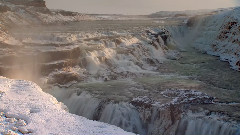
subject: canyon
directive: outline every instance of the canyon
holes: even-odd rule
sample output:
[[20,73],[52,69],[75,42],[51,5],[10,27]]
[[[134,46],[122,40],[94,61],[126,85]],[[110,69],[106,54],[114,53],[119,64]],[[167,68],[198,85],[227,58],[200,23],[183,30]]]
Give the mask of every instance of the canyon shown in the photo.
[[[20,88],[23,84],[27,86],[25,92],[23,86],[23,95],[30,95],[26,98],[29,102],[37,100],[33,97],[44,97],[47,102],[47,97],[53,98],[58,107],[60,116],[65,119],[69,118],[85,122],[91,126],[98,123],[96,121],[102,122],[94,134],[114,134],[115,129],[118,134],[129,134],[133,133],[143,135],[240,135],[240,103],[239,99],[240,95],[239,71],[240,49],[239,39],[240,33],[240,23],[239,8],[234,8],[211,11],[196,11],[191,14],[180,12],[161,12],[146,16],[102,15],[90,15],[58,10],[50,10],[45,7],[44,1],[34,1],[27,4],[23,2],[2,1],[0,20],[1,20],[0,37],[1,44],[0,61],[0,75],[8,78],[32,81],[36,83],[16,81]],[[0,107],[2,119],[7,119],[6,114],[17,113],[8,107],[7,99],[11,97],[11,91],[17,95],[16,87],[7,91],[1,90],[8,88],[4,84],[4,80],[12,84],[13,80],[1,78],[0,102],[5,101]],[[16,131],[17,134],[40,134],[44,130],[30,125],[28,133],[21,129]],[[37,123],[32,116],[23,110],[16,119],[24,119]],[[45,110],[39,102],[37,107],[33,108],[33,113],[40,117]],[[67,129],[62,132],[50,129],[44,133],[72,134]],[[73,125],[67,126],[76,134],[80,134],[85,130],[75,130],[79,124]],[[36,84],[40,86],[44,93],[38,94],[30,94],[41,91]],[[50,104],[50,110],[57,106]],[[19,117],[23,114],[31,118]],[[28,89],[31,85],[37,90]],[[59,117],[50,115],[59,121]],[[103,123],[107,123],[115,126],[108,126]],[[85,134],[92,134],[87,130]],[[115,127],[119,127],[128,132]]]

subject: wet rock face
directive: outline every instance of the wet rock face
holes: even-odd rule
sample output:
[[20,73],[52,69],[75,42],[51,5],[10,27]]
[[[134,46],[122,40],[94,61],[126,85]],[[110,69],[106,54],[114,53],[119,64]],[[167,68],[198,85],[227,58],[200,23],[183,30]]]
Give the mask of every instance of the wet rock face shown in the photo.
[[152,31],[147,30],[146,33],[152,37],[153,41],[150,43],[153,44],[156,48],[157,49],[156,45],[155,44],[157,43],[161,45],[166,45],[168,44],[168,40],[170,40],[171,36],[170,32],[168,30],[164,29],[161,30],[161,31],[157,33]]
[[187,22],[187,26],[189,27],[193,27],[196,22],[197,18],[198,17],[193,17],[189,18],[189,20]]
[[46,7],[45,1],[43,0],[6,0],[4,1],[9,2],[16,5],[23,5],[27,6],[42,7]]
[[132,104],[136,107],[140,115],[140,117],[143,122],[146,126],[147,134],[150,135],[175,135],[177,131],[178,125],[182,118],[182,116],[191,105],[206,104],[211,104],[213,101],[213,97],[211,97],[203,93],[197,91],[191,90],[166,90],[161,93],[163,96],[170,99],[170,102],[165,103],[163,104],[159,102],[155,101],[150,98],[146,97],[139,97],[132,100],[131,103]]

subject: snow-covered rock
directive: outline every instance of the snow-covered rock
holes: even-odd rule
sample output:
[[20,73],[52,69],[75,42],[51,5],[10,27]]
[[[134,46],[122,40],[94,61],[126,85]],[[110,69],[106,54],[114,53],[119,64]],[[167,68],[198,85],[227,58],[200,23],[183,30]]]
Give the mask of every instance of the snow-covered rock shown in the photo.
[[80,135],[133,135],[133,133],[126,132],[119,128],[107,124],[89,120],[85,118],[72,114],[68,113],[64,104],[60,103],[52,96],[43,92],[40,87],[35,84],[31,82],[20,80],[13,80],[2,77],[0,79],[0,128],[0,134],[24,134],[28,133],[40,135],[54,134],[63,135],[71,135],[69,134]]
[[195,47],[212,55],[219,56],[221,60],[229,62],[232,68],[240,71],[240,8],[236,8],[232,10],[227,10],[218,14],[206,17],[202,17],[198,18],[195,22],[194,31],[198,31],[197,35],[198,37],[196,41],[195,42]]

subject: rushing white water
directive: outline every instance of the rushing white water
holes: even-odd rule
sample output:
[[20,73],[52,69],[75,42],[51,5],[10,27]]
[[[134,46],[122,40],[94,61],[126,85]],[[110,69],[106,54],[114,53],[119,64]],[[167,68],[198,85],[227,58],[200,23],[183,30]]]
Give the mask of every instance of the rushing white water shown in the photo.
[[183,118],[179,124],[178,131],[177,129],[176,135],[240,135],[240,128],[235,125],[232,124],[227,122],[219,121],[214,119],[208,118],[197,118],[185,117],[187,118]]
[[127,131],[141,134],[142,135],[146,134],[146,132],[140,119],[139,113],[138,112],[135,107],[127,103],[122,103],[116,104],[109,102],[102,101],[94,98],[90,95],[85,92],[84,92],[79,95],[79,96],[75,93],[70,96],[69,98],[64,100],[64,102],[68,107],[71,113],[77,114],[78,115],[83,116],[89,119],[96,120],[118,126]]
[[[217,120],[209,119],[205,116],[200,119],[194,119],[190,117],[186,117],[181,120],[181,113],[176,106],[172,108],[160,109],[152,107],[148,108],[148,107],[145,108],[140,105],[140,110],[138,107],[126,102],[119,102],[115,103],[108,100],[109,97],[103,96],[104,98],[100,97],[101,94],[109,92],[106,87],[88,90],[88,87],[93,87],[89,85],[82,87],[74,87],[74,89],[84,89],[78,91],[89,91],[89,93],[93,93],[94,97],[85,92],[79,93],[73,92],[58,99],[66,105],[67,105],[71,113],[86,117],[86,118],[103,122],[118,126],[125,130],[143,135],[157,135],[161,134],[166,135],[170,134],[173,135],[239,135],[238,129],[227,122],[222,122]],[[146,71],[152,70],[148,60],[158,61],[157,53],[162,52],[161,44],[157,44],[158,46],[151,45],[141,41],[137,46],[135,38],[121,38],[121,44],[116,45],[115,41],[107,41],[100,43],[106,47],[104,49],[96,50],[86,53],[87,59],[86,58],[87,70],[91,74],[95,74],[99,73],[99,76],[106,76],[106,78],[111,76],[112,71],[106,71],[110,69],[114,71],[113,73],[126,73],[123,71],[128,71],[127,74],[138,71],[142,73]],[[170,40],[167,44],[169,48],[173,47],[177,44],[180,49],[185,49],[188,44],[195,38],[195,35],[183,42],[182,36],[187,32],[185,25],[180,27],[174,27],[168,28],[171,33],[172,38],[177,40]],[[188,93],[189,94],[183,95],[187,105],[190,101],[194,102],[199,100],[192,100],[192,95]],[[129,56],[124,50],[120,50],[126,48],[130,48],[135,50]],[[116,49],[107,46],[110,42],[115,44]],[[153,36],[152,37],[158,36],[156,32],[152,32]],[[120,97],[120,95],[114,93],[113,96]],[[164,38],[160,38],[159,42],[163,42]],[[106,59],[108,61],[101,62],[102,59]],[[144,65],[140,66],[139,67],[138,62]],[[123,89],[118,87],[119,91]],[[95,43],[95,41],[91,41],[91,43]],[[197,94],[197,99],[200,97]],[[161,49],[155,49],[159,47]],[[175,95],[176,89],[173,95]],[[200,103],[205,103],[204,101]]]
[[[159,24],[144,28],[138,27],[134,24],[134,28],[127,23],[126,31],[123,27],[124,22],[118,22],[121,27],[117,28],[116,23],[87,21],[79,22],[69,27],[61,26],[52,31],[41,32],[37,29],[25,34],[21,33],[15,35],[18,40],[22,42],[25,46],[18,49],[7,47],[2,53],[3,69],[7,69],[14,74],[14,78],[20,72],[20,78],[30,72],[29,70],[16,70],[16,68],[8,69],[17,65],[15,61],[29,61],[23,64],[29,66],[30,60],[25,60],[26,57],[18,58],[22,54],[35,54],[33,55],[28,55],[27,58],[34,56],[43,60],[37,62],[44,68],[38,66],[37,72],[44,74],[45,82],[52,85],[67,86],[71,87],[73,83],[84,81],[86,82],[115,80],[129,78],[136,78],[147,75],[159,74],[161,67],[171,69],[170,65],[165,67],[164,62],[170,62],[166,59],[177,60],[180,58],[178,50],[185,50],[189,52],[193,51],[192,45],[213,55],[221,56],[222,59],[230,62],[235,70],[239,68],[239,51],[235,52],[239,47],[238,34],[239,36],[239,9],[215,16],[214,19],[203,17],[198,18],[196,23],[192,29],[184,25],[178,26],[171,26],[163,28],[158,26]],[[199,117],[186,116],[182,118],[185,112],[181,107],[180,103],[187,106],[202,104],[211,104],[212,98],[204,95],[175,90],[164,94],[159,92],[167,88],[163,87],[151,87],[154,85],[163,85],[158,82],[141,86],[136,80],[136,86],[126,89],[118,83],[113,85],[118,89],[116,93],[111,93],[113,89],[105,87],[99,87],[104,85],[113,86],[105,83],[94,87],[89,85],[80,87],[80,85],[66,90],[68,92],[57,91],[56,96],[62,102],[67,105],[71,113],[83,116],[89,119],[95,120],[115,125],[125,130],[143,135],[240,135],[239,126],[234,125],[234,122],[217,117],[210,117],[206,115]],[[188,60],[184,70],[208,73],[207,70],[200,70],[196,68],[189,68],[188,65],[195,65],[195,63]],[[147,98],[147,102],[143,102],[138,100],[134,102],[130,100],[140,95]],[[164,100],[161,94],[166,98],[173,99],[170,103],[166,105]],[[58,19],[48,19],[44,21],[40,13],[40,20],[47,23]],[[166,82],[172,90],[176,81]],[[163,101],[166,108],[159,106]],[[227,36],[234,40],[222,39]],[[16,49],[20,52],[16,54],[8,52],[15,52]],[[215,41],[217,37],[221,37],[219,42]],[[84,31],[82,26],[86,27],[88,30]],[[228,36],[229,32],[236,36]],[[36,59],[31,59],[35,65]],[[221,31],[218,29],[224,29],[228,32]],[[232,14],[230,19],[224,20]],[[183,82],[180,87],[188,83]],[[91,95],[81,91],[88,91]],[[35,69],[32,75],[36,76]],[[182,68],[177,64],[178,70]],[[151,23],[147,21],[147,27]],[[226,43],[232,44],[226,47]],[[13,62],[9,62],[9,59],[13,59]],[[93,88],[88,90],[87,86]],[[4,41],[9,44],[11,42]],[[231,84],[235,84],[228,80]],[[154,100],[158,100],[157,104]],[[115,98],[110,98],[110,95]]]
[[[175,106],[174,104],[161,108],[157,106],[152,106],[150,102],[145,104],[141,102],[141,100],[129,103],[127,102],[115,102],[104,99],[98,99],[86,92],[82,92],[81,94],[77,92],[73,92],[72,94],[65,93],[63,97],[59,96],[64,104],[68,106],[70,112],[78,115],[83,116],[89,119],[103,122],[118,126],[126,131],[137,133],[141,135],[157,135],[161,134],[165,135],[169,134],[176,135],[240,135],[240,129],[236,122],[225,121],[226,116],[218,116],[212,115],[208,116],[203,113],[197,114],[191,113],[181,118],[181,112],[178,107],[182,106],[180,105]],[[208,100],[202,97],[198,94],[190,96],[189,93],[185,94],[191,97],[179,98],[179,103],[186,98],[193,99],[197,99],[196,102],[202,102],[201,100]],[[170,95],[176,96],[176,93]],[[171,100],[176,101],[176,98]]]
[[100,120],[101,122],[105,122],[110,124],[118,126],[126,130],[127,131],[129,131],[141,134],[146,134],[146,132],[140,119],[139,113],[136,109],[136,108],[131,105],[127,103],[113,104],[109,103],[104,109],[101,116]]
[[89,119],[93,119],[94,115],[95,112],[97,107],[99,106],[100,102],[99,100],[92,98],[89,94],[85,93],[83,93],[80,95],[79,96],[75,93],[68,98],[70,99],[66,99],[64,102],[68,107],[71,113],[73,113],[77,114],[81,116],[83,116]]

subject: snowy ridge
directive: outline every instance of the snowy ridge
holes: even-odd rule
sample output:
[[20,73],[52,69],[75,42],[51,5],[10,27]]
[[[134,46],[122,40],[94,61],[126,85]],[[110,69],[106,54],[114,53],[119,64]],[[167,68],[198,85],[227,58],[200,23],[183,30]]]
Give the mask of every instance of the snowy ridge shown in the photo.
[[55,98],[50,95],[43,92],[40,87],[35,84],[31,82],[20,80],[11,80],[6,78],[0,77],[0,113],[1,111],[0,120],[1,127],[0,130],[0,134],[12,133],[21,134],[27,134],[27,133],[44,135],[48,134],[71,135],[69,134],[79,135],[77,134],[86,135],[133,135],[132,133],[128,133],[114,126],[98,122],[88,120],[85,118],[72,114],[68,113],[65,106],[57,101]]
[[197,40],[195,42],[195,47],[200,50],[204,51],[211,55],[220,56],[221,60],[226,61],[228,61],[233,69],[238,70],[240,71],[240,18],[240,8],[238,8],[231,10],[222,12],[222,13],[211,16],[206,17],[199,19],[197,24],[194,25],[196,25],[194,31],[200,31],[197,36],[198,36]]

